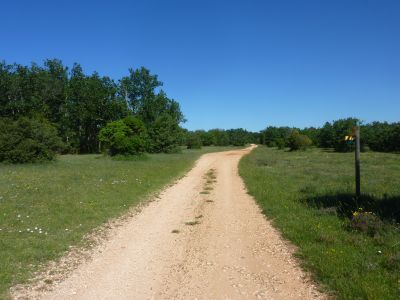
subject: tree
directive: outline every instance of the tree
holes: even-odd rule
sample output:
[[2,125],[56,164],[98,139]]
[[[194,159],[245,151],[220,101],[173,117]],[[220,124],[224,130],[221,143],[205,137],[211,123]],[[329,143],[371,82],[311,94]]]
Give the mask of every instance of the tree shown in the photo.
[[48,160],[53,160],[57,152],[61,150],[63,146],[61,140],[57,135],[56,129],[47,121],[41,121],[22,117],[17,120],[13,120],[9,118],[0,118],[0,162],[22,163],[43,161]]
[[162,153],[160,152],[168,153],[175,152],[179,151],[179,145],[181,130],[178,124],[174,118],[169,114],[165,113],[158,117],[153,124],[148,127],[149,139],[149,144],[148,151],[155,153]]
[[243,146],[249,142],[250,142],[251,136],[250,138],[249,132],[241,128],[237,128],[239,129],[233,129],[227,130],[227,132],[229,139],[229,144],[235,146]]
[[[70,71],[59,59],[44,60],[43,65],[32,64],[28,67],[17,64],[10,65],[0,61],[0,116],[11,118],[15,120],[22,116],[40,120],[45,119],[55,126],[59,135],[68,146],[66,152],[93,153],[99,151],[99,131],[108,123],[132,115],[142,120],[146,126],[155,132],[159,122],[165,119],[164,115],[169,115],[169,128],[177,128],[181,122],[185,121],[178,102],[173,99],[168,98],[164,91],[157,89],[163,85],[156,75],[151,74],[149,70],[142,67],[136,70],[130,69],[129,76],[124,77],[116,83],[108,77],[102,76],[95,72],[91,75],[86,75],[79,64],[74,64]],[[180,142],[182,139],[182,132],[180,132]]]
[[333,148],[335,143],[335,134],[332,125],[328,122],[326,122],[323,127],[319,130],[319,133],[317,137],[318,141],[318,145],[323,148]]
[[219,129],[212,129],[208,131],[212,138],[212,144],[216,146],[228,146],[229,144],[229,137],[225,130]]
[[115,121],[109,123],[103,128],[101,130],[99,134],[99,139],[103,144],[103,148],[107,150],[109,155],[114,156],[119,154],[124,155],[134,155],[142,153],[146,150],[146,142],[147,136],[145,127],[143,123],[140,119],[130,116],[123,119]]
[[67,113],[63,125],[63,130],[66,134],[66,140],[70,143],[72,148],[77,148],[80,153],[91,153],[99,151],[99,145],[98,134],[101,128],[105,126],[108,122],[122,118],[126,116],[128,112],[124,100],[117,96],[117,85],[109,77],[100,77],[98,73],[94,73],[90,76],[85,76],[80,65],[76,64],[72,67],[69,88],[69,97]]
[[312,142],[310,138],[307,136],[303,134],[300,134],[298,130],[293,130],[288,138],[288,145],[290,149],[290,151],[303,150],[304,150],[310,146],[311,146]]
[[41,104],[43,108],[45,117],[51,122],[55,124],[59,123],[66,111],[66,107],[68,87],[68,68],[64,67],[61,61],[56,59],[50,60],[49,59],[44,61],[44,69],[34,64],[32,65],[31,70],[32,77],[35,78],[34,82],[36,86],[34,88],[35,92],[35,96]]
[[212,134],[208,131],[202,130],[196,130],[196,132],[200,138],[202,146],[211,146],[213,143],[213,138]]
[[361,132],[361,140],[362,146],[367,145],[370,149],[375,151],[390,152],[396,152],[400,151],[400,123],[394,123],[390,124],[386,122],[375,122],[363,125],[360,130]]
[[162,81],[159,81],[157,75],[152,75],[148,69],[142,67],[136,70],[132,69],[129,69],[129,76],[123,77],[120,81],[120,85],[119,92],[122,97],[127,101],[129,107],[133,113],[138,113],[142,108],[142,107],[147,101],[155,96],[155,89],[163,85]]
[[286,145],[286,140],[283,138],[277,138],[274,142],[275,146],[280,150],[284,149]]
[[333,122],[332,126],[334,134],[333,146],[335,150],[335,151],[342,152],[348,152],[353,150],[354,146],[350,144],[348,144],[345,140],[345,136],[351,134],[353,130],[353,129],[357,124],[357,119],[353,118],[349,118],[345,119],[340,119]]
[[281,144],[282,139],[283,140],[284,140],[286,145],[286,143],[287,139],[290,134],[292,130],[290,127],[278,127],[270,126],[265,129],[265,130],[261,131],[261,141],[266,145],[271,147],[276,146],[277,146],[277,141],[279,140]]
[[307,127],[309,128],[305,128],[299,131],[301,134],[305,135],[311,140],[314,145],[318,145],[318,138],[319,132],[320,130],[314,127]]
[[188,149],[199,149],[202,147],[201,132],[197,131],[193,132],[188,132],[187,135],[186,141],[186,145]]

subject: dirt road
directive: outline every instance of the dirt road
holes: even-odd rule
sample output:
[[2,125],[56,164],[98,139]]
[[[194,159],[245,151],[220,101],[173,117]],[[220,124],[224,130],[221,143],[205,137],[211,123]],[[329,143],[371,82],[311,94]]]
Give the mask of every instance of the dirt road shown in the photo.
[[82,264],[67,278],[56,286],[54,290],[40,295],[44,299],[300,299],[321,298],[315,287],[298,267],[291,255],[291,247],[286,244],[263,216],[252,198],[247,194],[243,183],[238,174],[238,163],[240,158],[251,150],[249,149],[207,154],[202,156],[191,171],[174,185],[168,188],[161,194],[159,199],[150,203],[141,213],[131,218],[121,227],[114,229],[111,239],[102,246],[102,251],[95,253],[92,259]]

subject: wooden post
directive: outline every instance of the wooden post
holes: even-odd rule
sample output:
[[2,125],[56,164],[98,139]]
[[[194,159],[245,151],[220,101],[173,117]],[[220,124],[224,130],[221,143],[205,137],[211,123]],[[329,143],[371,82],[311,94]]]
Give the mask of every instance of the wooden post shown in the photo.
[[356,197],[359,198],[361,193],[360,184],[360,128],[358,123],[357,126],[355,128],[355,170],[356,190]]

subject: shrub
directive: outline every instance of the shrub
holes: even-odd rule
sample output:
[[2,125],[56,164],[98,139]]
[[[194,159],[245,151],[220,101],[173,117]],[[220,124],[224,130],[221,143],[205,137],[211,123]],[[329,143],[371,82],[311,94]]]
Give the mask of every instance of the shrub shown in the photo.
[[44,120],[43,121],[21,117],[17,121],[5,118],[0,119],[0,162],[23,163],[42,161],[53,160],[57,152],[62,150],[63,144],[57,134],[57,130],[48,122]]
[[120,120],[111,122],[107,124],[104,128],[102,128],[99,134],[99,139],[103,144],[103,148],[107,149],[109,155],[114,156],[119,154],[124,155],[134,155],[139,154],[144,152],[146,148],[146,129],[142,121],[137,118],[131,116]]
[[311,146],[312,142],[310,138],[308,136],[301,134],[296,130],[293,130],[288,139],[288,147],[289,145],[291,151],[300,150],[304,150],[310,146]]

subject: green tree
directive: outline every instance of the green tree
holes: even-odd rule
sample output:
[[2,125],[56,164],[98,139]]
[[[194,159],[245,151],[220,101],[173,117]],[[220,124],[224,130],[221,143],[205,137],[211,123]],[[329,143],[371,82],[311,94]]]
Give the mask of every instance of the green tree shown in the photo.
[[357,125],[357,119],[353,118],[349,118],[345,119],[341,119],[334,121],[332,125],[334,134],[333,148],[334,146],[335,151],[342,152],[346,152],[351,151],[354,149],[354,145],[350,144],[345,141],[345,135],[349,135],[353,132],[353,128]]
[[17,120],[13,120],[8,118],[0,118],[0,162],[22,163],[43,161],[48,160],[53,160],[57,152],[61,150],[63,146],[61,140],[57,135],[57,130],[48,122],[44,120],[42,121],[22,117]]
[[305,135],[311,140],[314,145],[318,145],[319,140],[318,138],[320,130],[318,128],[312,127],[308,127],[298,131],[302,134]]
[[114,156],[119,154],[124,155],[134,155],[142,153],[146,150],[146,141],[147,137],[146,133],[146,129],[143,123],[140,119],[131,116],[123,119],[111,122],[101,129],[99,135],[99,139],[103,144],[103,148],[106,149],[109,155]]
[[335,133],[332,124],[328,122],[327,121],[321,129],[320,129],[317,137],[318,139],[318,146],[322,147],[323,148],[333,148],[335,143]]
[[286,145],[286,140],[283,138],[277,138],[274,142],[275,146],[280,150],[284,149]]
[[197,131],[193,132],[188,132],[187,135],[186,141],[186,145],[188,149],[199,149],[202,147],[201,132],[202,131]]
[[219,129],[210,129],[209,132],[212,138],[212,144],[216,146],[228,146],[229,144],[229,137],[225,130]]
[[109,77],[101,77],[96,72],[89,76],[85,76],[80,65],[76,64],[72,67],[69,88],[68,112],[65,117],[63,130],[66,134],[66,140],[81,153],[91,153],[99,151],[99,145],[98,134],[101,128],[105,126],[108,122],[122,118],[126,116],[128,112],[124,100],[117,95],[117,85]]
[[277,146],[277,141],[280,140],[278,141],[284,140],[286,145],[287,139],[290,134],[292,130],[290,127],[278,127],[270,126],[265,129],[265,130],[261,131],[261,141],[266,145],[272,147]]
[[226,131],[227,135],[228,133],[229,140],[229,144],[235,146],[243,146],[251,140],[251,136],[250,136],[249,132],[241,128],[237,128],[239,129],[231,129]]
[[148,69],[142,67],[136,70],[132,69],[129,69],[129,76],[124,77],[120,80],[119,91],[120,95],[125,99],[133,113],[138,113],[142,108],[148,100],[154,98],[155,94],[155,89],[163,85],[162,81],[159,81],[157,75],[152,75]]
[[158,153],[162,152],[167,153],[175,152],[179,151],[179,144],[180,140],[181,130],[178,124],[174,118],[169,114],[165,113],[158,117],[153,124],[148,127],[149,139],[149,145],[148,150],[149,152]]
[[304,150],[310,146],[311,146],[312,142],[310,138],[307,136],[303,134],[300,134],[298,130],[293,130],[288,138],[288,145],[291,151],[302,150]]

